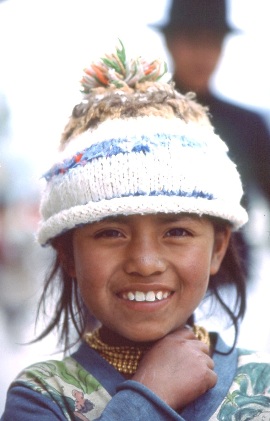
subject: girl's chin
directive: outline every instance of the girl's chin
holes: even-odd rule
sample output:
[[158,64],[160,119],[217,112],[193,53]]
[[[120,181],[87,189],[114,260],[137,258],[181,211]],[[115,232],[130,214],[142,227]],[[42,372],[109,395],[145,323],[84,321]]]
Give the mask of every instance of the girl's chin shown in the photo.
[[102,326],[100,330],[100,335],[102,340],[106,343],[110,345],[117,346],[131,346],[141,344],[146,344],[155,342],[163,337],[168,333],[157,333],[151,332],[151,335],[142,334],[142,332],[138,332],[138,334],[130,334],[121,333],[121,334],[111,330],[105,326]]

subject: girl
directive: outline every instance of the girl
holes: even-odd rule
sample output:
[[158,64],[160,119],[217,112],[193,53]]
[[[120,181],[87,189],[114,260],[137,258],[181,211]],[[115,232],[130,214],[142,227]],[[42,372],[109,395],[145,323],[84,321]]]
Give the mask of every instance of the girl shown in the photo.
[[[55,165],[44,175],[47,182],[41,205],[42,218],[38,235],[39,243],[55,248],[55,260],[45,285],[39,309],[45,306],[49,295],[54,294],[55,311],[48,326],[38,339],[42,339],[54,329],[58,329],[66,351],[71,347],[75,329],[81,342],[76,352],[60,361],[46,361],[32,365],[19,374],[9,389],[3,420],[37,421],[70,420],[224,420],[269,419],[270,397],[270,362],[254,354],[227,347],[217,333],[210,333],[194,323],[194,313],[206,294],[213,294],[230,317],[236,329],[245,309],[245,282],[233,240],[233,232],[246,223],[247,215],[241,205],[242,187],[236,167],[227,156],[227,147],[214,132],[205,110],[191,98],[175,91],[172,82],[161,81],[167,76],[165,64],[158,60],[148,64],[144,59],[127,60],[122,43],[114,54],[106,56],[86,69],[82,82],[83,101],[75,107],[63,134],[60,154]],[[231,310],[225,302],[220,289],[231,284],[237,289],[237,303]]]

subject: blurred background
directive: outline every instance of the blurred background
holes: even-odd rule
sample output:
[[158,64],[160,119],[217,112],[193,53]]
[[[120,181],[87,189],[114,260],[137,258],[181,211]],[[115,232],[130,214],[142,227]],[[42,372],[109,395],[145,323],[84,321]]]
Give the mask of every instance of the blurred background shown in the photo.
[[[38,206],[41,184],[40,176],[48,169],[62,131],[74,105],[80,101],[79,83],[82,73],[82,69],[105,52],[113,51],[120,37],[127,47],[127,55],[139,54],[150,60],[164,56],[173,74],[173,64],[161,34],[152,29],[147,25],[166,20],[169,0],[139,0],[132,2],[121,0],[1,0],[0,5],[0,336],[1,340],[0,385],[4,395],[9,384],[19,371],[28,364],[52,356],[56,350],[54,337],[49,337],[41,343],[29,346],[24,344],[35,337],[42,327],[42,322],[35,332],[35,307],[42,289],[42,284],[50,259],[50,251],[37,245],[34,236],[38,221]],[[222,97],[260,113],[270,130],[270,69],[269,50],[270,28],[269,24],[270,8],[269,0],[229,0],[228,5],[228,20],[242,32],[227,37],[220,62],[211,80],[212,90]],[[270,225],[269,208],[263,197],[259,195],[254,198],[247,233],[254,250],[248,293],[248,309],[238,341],[240,346],[270,351],[270,327],[268,321],[270,290]],[[231,331],[224,326],[224,333],[230,343]],[[4,400],[0,405],[0,413],[3,409]],[[201,318],[205,317],[202,309]]]

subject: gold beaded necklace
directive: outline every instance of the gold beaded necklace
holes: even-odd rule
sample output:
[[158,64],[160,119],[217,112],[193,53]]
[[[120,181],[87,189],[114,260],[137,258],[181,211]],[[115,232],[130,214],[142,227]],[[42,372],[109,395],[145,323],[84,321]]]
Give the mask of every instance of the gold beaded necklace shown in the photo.
[[[127,374],[134,374],[138,367],[140,361],[145,354],[150,348],[150,345],[125,346],[112,346],[105,343],[101,340],[100,336],[99,329],[98,329],[90,333],[84,335],[85,340],[91,348],[95,350],[110,364],[117,370],[122,373]],[[200,326],[194,325],[192,329],[197,339],[210,346],[210,336],[206,329]]]

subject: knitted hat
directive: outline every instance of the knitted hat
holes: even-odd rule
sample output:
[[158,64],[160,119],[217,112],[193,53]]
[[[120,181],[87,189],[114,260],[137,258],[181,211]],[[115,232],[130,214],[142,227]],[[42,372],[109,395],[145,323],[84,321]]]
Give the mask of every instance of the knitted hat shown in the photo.
[[209,215],[227,220],[235,230],[247,222],[247,214],[240,204],[242,189],[240,178],[235,165],[227,156],[227,146],[215,133],[209,121],[206,110],[192,99],[191,95],[184,96],[177,92],[171,82],[161,81],[167,76],[165,63],[159,60],[148,63],[140,57],[134,60],[127,60],[123,44],[114,54],[106,56],[86,69],[82,84],[83,101],[75,107],[63,134],[57,163],[44,176],[47,182],[41,203],[41,212],[42,218],[38,233],[38,240],[43,245],[68,230],[114,215],[121,215],[186,212],[201,215]]

